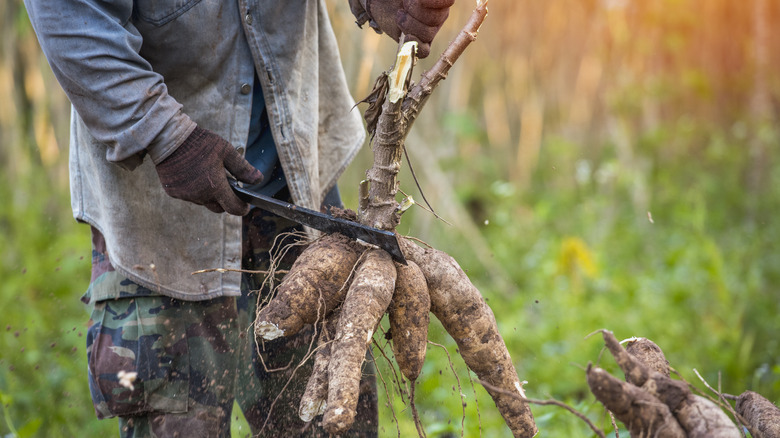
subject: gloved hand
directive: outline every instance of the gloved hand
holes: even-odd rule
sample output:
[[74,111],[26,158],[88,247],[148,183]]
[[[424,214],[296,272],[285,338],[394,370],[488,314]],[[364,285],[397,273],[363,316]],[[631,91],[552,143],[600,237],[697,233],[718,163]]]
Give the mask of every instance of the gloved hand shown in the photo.
[[249,212],[250,206],[235,195],[227,180],[226,169],[239,181],[250,184],[256,184],[262,181],[263,175],[240,155],[228,142],[213,132],[197,127],[175,151],[156,166],[159,178],[166,193],[172,197],[202,205],[216,213],[227,212],[234,215],[243,216]]
[[385,33],[398,42],[402,32],[409,38],[419,42],[417,53],[418,57],[425,58],[430,54],[430,44],[449,15],[449,8],[454,4],[454,0],[350,0],[351,9],[361,24],[368,20],[374,29]]

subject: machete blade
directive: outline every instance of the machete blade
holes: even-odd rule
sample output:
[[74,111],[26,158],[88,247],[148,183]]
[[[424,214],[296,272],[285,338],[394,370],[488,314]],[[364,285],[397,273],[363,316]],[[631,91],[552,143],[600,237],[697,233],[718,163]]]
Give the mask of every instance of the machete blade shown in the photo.
[[302,207],[254,192],[241,186],[236,180],[229,178],[230,185],[239,198],[250,204],[292,221],[318,230],[327,233],[340,233],[350,238],[363,241],[377,246],[389,253],[397,262],[406,265],[406,260],[401,250],[395,233],[363,225],[346,219],[338,218],[319,212]]

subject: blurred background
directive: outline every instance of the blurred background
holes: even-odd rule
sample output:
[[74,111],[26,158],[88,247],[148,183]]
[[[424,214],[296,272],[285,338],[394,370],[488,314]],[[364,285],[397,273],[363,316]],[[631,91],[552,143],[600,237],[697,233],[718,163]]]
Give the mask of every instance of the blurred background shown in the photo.
[[[672,365],[687,380],[702,388],[694,368],[713,386],[735,395],[748,388],[780,402],[780,251],[780,184],[777,115],[780,93],[780,32],[774,25],[780,18],[780,2],[765,0],[657,0],[653,2],[633,0],[493,0],[482,31],[428,103],[408,139],[407,148],[425,196],[446,224],[418,207],[407,213],[398,231],[421,238],[456,258],[491,304],[529,397],[559,399],[586,413],[597,425],[614,434],[608,417],[587,389],[583,370],[589,361],[599,361],[602,342],[585,336],[601,327],[613,330],[618,338],[648,336],[662,347]],[[40,51],[21,0],[0,1],[0,144],[0,310],[0,436],[108,436],[116,434],[116,421],[96,421],[86,383],[85,335],[88,311],[78,300],[89,282],[90,252],[88,227],[77,225],[70,213],[67,172],[69,105]],[[451,341],[434,319],[430,339],[447,346],[452,364],[443,350],[431,345],[417,392],[417,403],[429,436],[510,436],[490,398],[471,378]],[[355,98],[366,96],[377,74],[391,66],[396,45],[385,37],[357,28],[345,1],[329,1],[328,5],[340,44],[343,61]],[[391,370],[382,364],[381,436],[415,436],[410,413],[392,386]],[[593,436],[583,422],[558,407],[533,407],[543,436]],[[357,186],[372,159],[368,145],[339,183],[347,205],[355,209]],[[432,51],[440,53],[465,22],[471,2],[457,2]],[[406,165],[400,188],[422,202]],[[247,426],[241,420],[234,424],[234,436],[248,436]],[[614,361],[601,357],[601,365],[615,373]],[[433,63],[426,59],[418,65],[418,74]]]

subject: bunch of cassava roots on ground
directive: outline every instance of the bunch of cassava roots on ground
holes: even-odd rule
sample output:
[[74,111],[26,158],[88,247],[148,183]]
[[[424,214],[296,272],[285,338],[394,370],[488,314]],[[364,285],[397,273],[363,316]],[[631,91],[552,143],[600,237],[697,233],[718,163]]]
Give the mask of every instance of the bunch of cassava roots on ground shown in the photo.
[[[349,431],[355,418],[363,362],[375,331],[384,314],[388,313],[395,359],[399,368],[412,385],[420,373],[426,352],[429,312],[433,313],[456,342],[463,360],[485,385],[513,434],[518,437],[530,437],[536,434],[536,427],[519,379],[492,312],[481,295],[452,257],[436,249],[422,247],[405,238],[397,237],[408,264],[397,263],[385,250],[367,246],[338,234],[330,234],[313,241],[299,257],[269,303],[259,308],[255,324],[255,335],[259,342],[297,333],[307,324],[315,324],[319,338],[312,372],[298,412],[305,422],[323,414],[322,424],[327,432],[336,435]],[[380,76],[372,93],[365,101],[369,103],[366,118],[374,152],[374,163],[361,187],[361,197],[356,219],[359,223],[394,232],[405,207],[396,198],[404,139],[413,121],[430,94],[468,44],[473,41],[487,12],[485,0],[479,0],[467,24],[427,73],[413,87],[410,79],[415,57],[416,42],[401,43],[394,68]],[[418,423],[419,434],[425,434]]]
[[[764,397],[752,391],[746,391],[737,397],[717,393],[717,400],[693,393],[690,385],[684,381],[671,378],[670,366],[661,349],[653,342],[644,338],[632,338],[620,343],[610,331],[601,330],[606,346],[625,375],[625,381],[615,378],[603,369],[589,365],[587,369],[587,381],[595,397],[627,427],[632,437],[706,438],[736,438],[744,436],[742,426],[755,438],[780,438],[780,409]],[[735,400],[735,407],[730,406],[729,399]]]

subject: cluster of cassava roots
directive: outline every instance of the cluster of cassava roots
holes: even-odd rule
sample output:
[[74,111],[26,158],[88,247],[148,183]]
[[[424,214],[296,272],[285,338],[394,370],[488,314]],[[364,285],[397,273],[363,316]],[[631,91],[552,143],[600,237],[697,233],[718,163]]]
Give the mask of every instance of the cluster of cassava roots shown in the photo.
[[[467,365],[484,382],[509,427],[517,438],[535,436],[536,427],[519,379],[492,312],[479,292],[453,258],[440,251],[421,247],[406,238],[397,237],[408,264],[397,263],[384,250],[368,246],[338,234],[330,234],[315,240],[302,252],[268,304],[259,308],[254,328],[258,341],[293,335],[309,324],[317,324],[319,335],[313,370],[300,404],[299,414],[305,422],[323,414],[323,426],[328,433],[336,435],[349,431],[355,419],[363,362],[375,331],[384,315],[388,312],[394,354],[398,367],[414,387],[426,354],[429,312],[433,313],[456,342]],[[396,199],[404,139],[420,109],[432,91],[476,34],[487,13],[486,0],[480,0],[466,25],[433,67],[413,87],[410,80],[417,43],[402,41],[394,68],[381,76],[366,102],[370,103],[366,116],[369,131],[373,136],[374,163],[361,187],[361,198],[357,218],[359,223],[394,232],[404,209]]]
[[[730,396],[713,391],[719,396],[715,400],[692,392],[693,387],[684,381],[671,378],[671,368],[662,351],[656,344],[646,338],[632,338],[620,343],[610,331],[601,330],[606,346],[625,375],[625,381],[615,378],[603,369],[589,365],[587,369],[587,381],[593,394],[619,420],[627,427],[632,437],[705,438],[736,438],[745,436],[743,430],[747,429],[753,438],[771,438],[780,437],[780,410],[772,402],[752,391],[746,391],[738,396]],[[735,407],[731,406],[728,399],[735,400]]]

